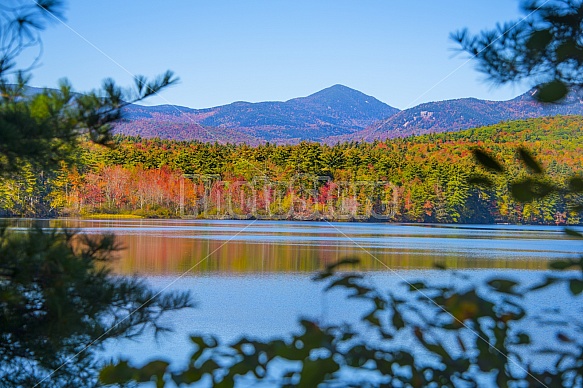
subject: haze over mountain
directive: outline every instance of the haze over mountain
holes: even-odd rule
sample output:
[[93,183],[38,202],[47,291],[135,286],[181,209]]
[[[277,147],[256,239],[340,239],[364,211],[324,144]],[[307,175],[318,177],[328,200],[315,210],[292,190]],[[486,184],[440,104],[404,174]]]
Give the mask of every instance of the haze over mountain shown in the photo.
[[116,132],[135,136],[188,140],[215,141],[259,143],[267,141],[282,143],[296,143],[303,140],[324,141],[327,137],[352,134],[362,130],[376,122],[396,114],[400,111],[372,97],[342,85],[335,85],[305,97],[296,98],[283,102],[263,102],[257,103],[239,102],[207,109],[191,109],[182,107],[166,106],[151,107],[132,105],[126,109],[126,120],[116,126]]

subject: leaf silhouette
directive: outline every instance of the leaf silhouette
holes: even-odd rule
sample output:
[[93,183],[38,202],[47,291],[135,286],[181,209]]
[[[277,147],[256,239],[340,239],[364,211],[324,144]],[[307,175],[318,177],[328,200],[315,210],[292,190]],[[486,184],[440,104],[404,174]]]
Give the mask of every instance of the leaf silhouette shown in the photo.
[[568,88],[562,81],[558,80],[553,80],[553,81],[539,85],[537,88],[537,93],[534,94],[534,98],[543,103],[549,103],[558,102],[566,96],[568,92]]
[[475,158],[478,163],[485,168],[497,173],[501,173],[504,172],[502,165],[491,156],[485,152],[479,149],[474,149],[473,152]]
[[538,174],[542,174],[543,170],[539,163],[534,159],[530,152],[526,149],[522,147],[518,149],[519,156],[520,158],[524,163],[533,173]]

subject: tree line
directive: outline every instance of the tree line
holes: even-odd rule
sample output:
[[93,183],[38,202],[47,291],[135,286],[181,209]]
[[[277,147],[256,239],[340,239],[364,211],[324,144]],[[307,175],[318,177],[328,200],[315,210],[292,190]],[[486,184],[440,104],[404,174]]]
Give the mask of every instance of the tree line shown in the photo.
[[[580,214],[566,205],[571,194],[561,192],[527,203],[518,202],[511,196],[509,183],[528,173],[516,163],[516,148],[526,145],[542,164],[548,177],[567,186],[566,178],[579,173],[583,161],[582,130],[583,118],[579,116],[558,116],[545,118],[505,122],[492,126],[451,133],[433,134],[368,143],[350,142],[333,145],[305,142],[294,145],[265,144],[257,146],[148,139],[115,135],[113,147],[103,147],[87,141],[78,151],[72,163],[62,162],[59,169],[48,171],[29,165],[10,178],[4,178],[0,187],[0,202],[4,216],[84,216],[98,214],[127,214],[150,217],[176,217],[352,220],[406,222],[580,224]],[[488,187],[469,184],[478,171],[471,154],[474,148],[485,148],[513,167]]]

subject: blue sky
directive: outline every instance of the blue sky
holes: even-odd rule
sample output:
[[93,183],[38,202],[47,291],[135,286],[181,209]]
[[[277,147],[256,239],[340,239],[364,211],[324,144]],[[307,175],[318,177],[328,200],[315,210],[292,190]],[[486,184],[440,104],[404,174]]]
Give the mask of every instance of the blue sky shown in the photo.
[[[150,100],[150,104],[172,104],[200,108],[226,104],[236,101],[278,101],[307,95],[334,84],[343,84],[373,96],[384,102],[401,109],[429,101],[468,97],[497,100],[509,99],[527,90],[527,86],[492,87],[470,63],[465,64],[467,56],[454,53],[455,44],[448,39],[449,32],[465,27],[475,32],[521,16],[517,1],[509,0],[470,1],[466,0],[214,0],[170,0],[165,2],[145,0],[77,0],[69,2],[66,14],[66,26],[55,22],[43,35],[44,49],[41,68],[35,69],[31,85],[54,87],[59,78],[67,76],[78,91],[93,89],[110,76],[124,86],[132,83],[129,73],[153,76],[170,68],[181,78],[181,83]],[[90,45],[87,41],[106,53],[109,59]]]

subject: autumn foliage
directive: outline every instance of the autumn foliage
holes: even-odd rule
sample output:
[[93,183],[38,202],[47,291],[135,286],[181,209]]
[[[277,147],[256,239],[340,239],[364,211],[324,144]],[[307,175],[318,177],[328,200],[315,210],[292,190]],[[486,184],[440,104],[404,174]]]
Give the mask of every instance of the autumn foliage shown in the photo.
[[[25,167],[18,176],[2,181],[0,200],[4,215],[54,215],[129,214],[154,217],[179,217],[359,220],[366,221],[487,223],[498,222],[552,224],[580,223],[579,214],[566,206],[567,194],[557,193],[531,203],[520,203],[513,200],[508,184],[528,172],[518,166],[516,148],[526,145],[541,162],[548,176],[566,185],[566,178],[579,172],[583,163],[582,116],[557,116],[557,117],[516,121],[453,133],[435,134],[369,143],[340,143],[333,146],[305,142],[295,145],[264,144],[256,146],[117,137],[115,147],[109,148],[88,144],[81,150],[74,165],[63,165],[59,171],[49,173]],[[481,187],[469,184],[470,178],[481,172],[472,159],[472,148],[486,148],[514,169],[497,178],[492,187]]]

